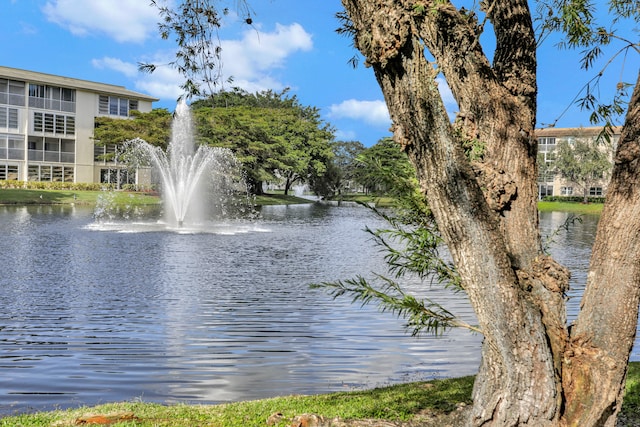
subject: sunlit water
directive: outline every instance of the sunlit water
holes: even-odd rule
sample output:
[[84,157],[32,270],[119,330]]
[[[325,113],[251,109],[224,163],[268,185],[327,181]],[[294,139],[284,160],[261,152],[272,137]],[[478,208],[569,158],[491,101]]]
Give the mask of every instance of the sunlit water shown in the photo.
[[[471,374],[477,370],[481,337],[459,329],[440,337],[413,338],[405,333],[402,320],[373,308],[350,304],[349,297],[334,301],[321,290],[309,290],[309,283],[349,278],[374,271],[384,273],[382,255],[362,230],[377,225],[377,219],[363,207],[333,207],[310,205],[264,207],[258,221],[238,221],[172,229],[157,220],[112,221],[95,224],[90,210],[65,207],[0,207],[0,249],[3,254],[0,281],[0,414],[136,399],[160,402],[222,402],[301,393],[319,393],[376,386],[410,380]],[[439,292],[450,309],[473,323],[471,312],[463,297]],[[406,285],[417,291],[426,287],[414,282]]]
[[[301,393],[305,394],[356,389],[413,380],[474,374],[479,363],[480,336],[458,329],[439,337],[411,338],[403,329],[402,320],[371,307],[352,306],[348,298],[333,300],[320,290],[310,290],[307,284],[384,272],[382,255],[362,230],[380,224],[368,210],[360,207],[332,207],[313,205],[263,207],[260,220],[198,224],[178,229],[152,218],[94,223],[91,210],[66,207],[0,207],[0,249],[3,254],[0,281],[0,415],[133,399],[160,402],[214,403]],[[575,317],[598,217],[585,215],[582,222],[554,236],[548,250],[573,271],[569,308],[571,318]],[[418,295],[429,295],[469,322],[475,321],[465,299],[412,281],[406,285]],[[549,236],[566,220],[566,213],[542,214],[541,227],[543,236]],[[636,349],[631,359],[640,360]]]

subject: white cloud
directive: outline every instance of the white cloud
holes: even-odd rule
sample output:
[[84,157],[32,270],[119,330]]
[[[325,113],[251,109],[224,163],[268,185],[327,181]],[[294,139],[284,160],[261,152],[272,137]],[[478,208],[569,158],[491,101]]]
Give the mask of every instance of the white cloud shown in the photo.
[[[368,101],[349,99],[338,104],[334,104],[329,107],[329,117],[337,119],[344,118],[359,120],[372,125],[379,126],[389,126],[391,121],[387,107],[385,102],[381,100]],[[450,117],[454,117],[458,107],[454,97],[444,78],[438,77],[436,81],[446,109]]]
[[138,72],[136,64],[128,63],[116,58],[105,57],[101,59],[93,59],[91,62],[94,67],[100,69],[109,69],[114,70],[120,72],[126,76],[131,78],[137,76]]
[[[273,32],[257,32],[251,29],[244,33],[241,40],[222,40],[223,81],[230,77],[234,79],[228,86],[240,87],[250,92],[272,89],[277,90],[284,88],[286,84],[278,80],[277,76],[271,73],[276,69],[285,66],[287,58],[296,52],[309,50],[312,46],[311,36],[298,23],[287,26],[277,24]],[[93,67],[114,70],[134,79],[135,89],[163,99],[176,99],[183,93],[179,86],[184,80],[175,70],[168,66],[158,66],[153,74],[142,74],[137,71],[137,65],[117,58],[103,57],[105,58],[92,60]],[[167,64],[175,59],[172,52],[158,52],[152,57],[140,61],[158,64]]]
[[118,0],[116,6],[113,1],[97,0],[51,0],[46,3],[43,10],[48,20],[65,28],[75,35],[84,36],[98,34],[105,34],[109,37],[119,42],[142,42],[150,35],[157,31],[158,14],[156,9],[150,6],[149,1],[133,0]]
[[338,119],[341,118],[346,118],[365,121],[366,123],[378,126],[390,126],[390,117],[385,102],[380,100],[368,101],[350,99],[338,104],[334,104],[329,107],[329,117]]
[[269,74],[274,70],[284,67],[287,58],[298,51],[309,51],[313,45],[311,36],[300,24],[294,23],[288,26],[277,24],[274,32],[267,32],[250,29],[244,32],[241,40],[221,40],[223,64],[223,74],[227,77],[233,77],[233,85],[241,87],[251,92],[269,89],[281,89],[284,85]]

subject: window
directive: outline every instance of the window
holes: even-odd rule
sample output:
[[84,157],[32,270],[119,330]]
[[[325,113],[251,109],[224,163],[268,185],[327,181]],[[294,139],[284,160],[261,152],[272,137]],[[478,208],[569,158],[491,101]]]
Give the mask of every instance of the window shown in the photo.
[[29,165],[28,170],[28,180],[31,181],[39,181],[39,166],[37,165]]
[[24,140],[21,138],[17,138],[14,136],[10,136],[8,139],[8,158],[18,160],[24,160],[25,155],[24,144]]
[[40,162],[71,163],[75,162],[75,140],[71,139],[66,139],[54,137],[44,137],[30,136],[27,143],[28,149],[28,160],[32,162]]
[[33,132],[46,132],[58,134],[72,135],[75,134],[75,118],[72,116],[67,116],[48,113],[34,112],[33,119]]
[[0,128],[16,129],[16,131],[19,127],[18,112],[18,108],[2,107],[0,106]]
[[35,84],[29,84],[29,107],[69,112],[75,112],[75,90],[66,88]]
[[25,154],[24,145],[24,137],[19,135],[4,134],[0,134],[0,158],[5,159],[24,160],[24,152]]
[[590,187],[589,192],[589,196],[591,196],[598,197],[603,195],[603,188],[601,187]]
[[44,142],[42,137],[38,137],[30,136],[28,142],[28,161],[43,161],[44,155],[43,146],[44,148]]
[[33,125],[34,131],[38,132],[42,132],[44,128],[43,129],[44,124],[43,122],[44,118],[43,113],[35,112],[34,114]]
[[116,151],[116,144],[110,144],[102,145],[94,144],[94,159],[95,161],[104,163],[113,161],[113,158]]
[[0,164],[0,180],[18,180],[19,174],[18,175],[19,170],[17,165],[14,165]]
[[75,160],[75,141],[68,139],[61,139],[60,142],[61,146],[60,157],[60,161],[66,163],[73,163]]
[[119,190],[125,184],[135,184],[135,173],[131,173],[126,169],[111,168],[107,169],[101,169],[100,178],[100,182],[103,183],[114,184]]
[[111,115],[115,116],[128,117],[130,111],[138,108],[138,101],[112,96],[100,95],[99,98],[99,114]]
[[119,99],[115,97],[109,97],[109,114],[112,115],[118,115],[119,108]]
[[66,123],[65,134],[68,135],[74,135],[75,133],[75,117],[71,116],[66,116]]
[[539,198],[542,198],[546,196],[553,196],[553,186],[551,185],[539,184]]
[[538,138],[538,147],[540,152],[544,152],[551,151],[555,150],[556,142],[556,138],[554,137],[542,137]]
[[99,113],[102,114],[108,114],[109,110],[109,97],[101,95],[99,97]]
[[25,106],[25,82],[20,81],[16,81],[4,79],[0,79],[0,104],[5,104],[19,106]]
[[573,195],[573,187],[561,187],[561,195],[564,196],[569,196]]
[[44,132],[53,133],[54,131],[54,115],[49,113],[45,113],[44,116]]
[[64,134],[65,132],[65,116],[55,115],[54,117],[55,129],[55,133],[58,134]]

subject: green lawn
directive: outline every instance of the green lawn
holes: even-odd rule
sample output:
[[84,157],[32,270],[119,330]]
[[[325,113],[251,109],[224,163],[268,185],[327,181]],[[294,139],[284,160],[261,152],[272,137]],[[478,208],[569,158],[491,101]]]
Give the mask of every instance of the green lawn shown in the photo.
[[603,204],[597,203],[590,203],[586,204],[577,202],[549,202],[540,201],[538,204],[538,208],[541,212],[554,211],[560,211],[576,213],[583,214],[594,214],[601,213],[603,208]]
[[[102,191],[85,191],[30,189],[0,189],[0,205],[60,204],[94,205],[100,196],[106,193]],[[119,191],[108,192],[115,197],[114,201],[116,204],[137,205],[153,205],[161,203],[160,197],[148,193]],[[255,198],[256,205],[276,205],[289,204],[312,203],[307,199],[300,198],[293,196],[285,196],[281,194],[265,194]]]
[[246,426],[265,426],[267,418],[276,412],[282,414],[282,421],[276,426],[289,426],[294,416],[306,413],[318,414],[329,418],[356,419],[385,419],[399,421],[410,421],[422,411],[449,412],[455,410],[459,403],[469,404],[474,377],[404,384],[363,391],[355,391],[309,396],[292,396],[219,405],[166,405],[138,402],[115,403],[69,410],[22,415],[0,419],[0,426],[40,427],[53,425],[60,427],[79,425],[93,416],[99,415],[116,422],[113,426],[183,427],[202,426],[229,427]]
[[[83,191],[32,189],[0,189],[0,204],[13,204],[18,205],[41,204],[66,204],[91,205],[95,204],[99,196],[105,194],[105,192],[99,191]],[[115,199],[114,201],[119,204],[142,205],[158,204],[160,199],[156,196],[147,193],[127,192],[121,191],[119,192],[113,192]]]
[[[71,203],[88,205],[95,204],[98,197],[105,192],[101,191],[85,191],[30,189],[0,189],[0,204],[14,204],[18,205],[39,204],[71,204]],[[564,211],[578,213],[598,213],[602,211],[603,205],[594,203],[590,204],[585,204],[574,202],[538,202],[539,211]],[[114,191],[116,204],[141,205],[151,205],[160,203],[159,197],[146,193],[136,192]],[[295,196],[275,193],[255,196],[255,205],[275,205],[309,203],[313,201]],[[393,200],[388,197],[379,197],[361,194],[344,195],[333,200],[374,203],[378,206],[390,206]]]
[[[180,404],[164,405],[139,401],[103,404],[98,406],[12,416],[0,419],[0,427],[33,427],[50,426],[63,427],[88,424],[91,418],[111,421],[113,427],[181,427],[204,426],[216,427],[265,426],[267,418],[276,413],[282,414],[282,420],[274,426],[289,426],[293,417],[302,414],[317,414],[329,419],[339,417],[344,420],[355,419],[377,419],[391,421],[409,421],[418,422],[426,416],[441,416],[452,412],[462,405],[470,406],[474,376],[451,379],[409,383],[366,390],[307,396],[290,396],[217,405],[194,405]],[[637,420],[640,415],[640,363],[634,362],[630,366],[627,382],[627,393],[622,410],[628,420]]]

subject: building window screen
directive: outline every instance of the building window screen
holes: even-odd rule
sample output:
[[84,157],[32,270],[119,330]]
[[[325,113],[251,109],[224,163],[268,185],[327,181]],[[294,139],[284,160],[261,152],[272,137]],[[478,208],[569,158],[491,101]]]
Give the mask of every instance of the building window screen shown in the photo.
[[58,134],[71,135],[75,134],[75,117],[38,112],[34,112],[33,121],[33,132],[46,132]]
[[590,187],[589,192],[589,196],[591,196],[598,197],[603,195],[603,188],[601,187]]
[[66,88],[52,86],[33,84],[29,84],[29,106],[35,108],[40,108],[68,112],[75,112],[75,90]]
[[538,142],[539,152],[546,152],[555,150],[556,144],[556,138],[554,137],[540,137],[542,138],[538,138]]
[[0,104],[5,104],[19,106],[25,106],[25,82],[4,79],[0,79]]
[[100,95],[98,108],[99,114],[128,117],[131,110],[137,110],[138,106],[138,101],[112,96]]
[[564,196],[572,196],[573,194],[573,187],[561,187],[561,195]]
[[18,109],[14,108],[6,107],[0,107],[0,127],[10,129],[19,129]]
[[17,165],[0,164],[0,180],[18,180],[19,174],[19,169]]

